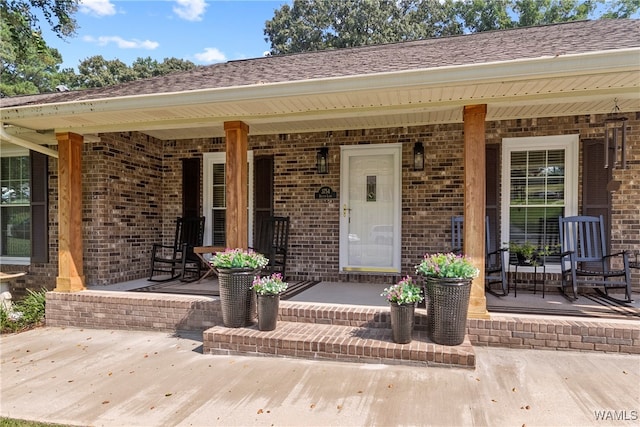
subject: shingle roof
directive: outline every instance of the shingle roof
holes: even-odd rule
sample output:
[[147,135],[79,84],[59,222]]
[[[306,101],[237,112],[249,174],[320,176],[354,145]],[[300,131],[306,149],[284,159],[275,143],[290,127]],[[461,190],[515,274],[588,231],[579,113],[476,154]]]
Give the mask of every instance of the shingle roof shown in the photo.
[[23,96],[2,99],[1,107],[54,103],[160,93],[167,93],[202,89],[219,88],[348,76],[493,62],[640,47],[640,20],[625,20],[585,21],[478,33],[474,34],[345,49],[331,50],[232,61],[196,68],[192,70],[98,89]]

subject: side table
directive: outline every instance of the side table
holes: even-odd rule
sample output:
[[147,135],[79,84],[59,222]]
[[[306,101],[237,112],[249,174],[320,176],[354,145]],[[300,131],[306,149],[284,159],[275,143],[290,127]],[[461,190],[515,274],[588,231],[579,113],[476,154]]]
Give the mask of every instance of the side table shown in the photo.
[[208,268],[202,276],[198,279],[197,283],[200,283],[200,281],[209,276],[215,274],[215,269],[212,267],[210,262],[203,256],[206,254],[213,254],[217,252],[224,251],[225,249],[224,247],[216,246],[203,246],[199,247],[194,247],[193,250],[194,253],[202,262]]
[[513,277],[514,297],[517,297],[517,288],[518,280],[517,282],[518,270],[519,267],[534,267],[534,294],[536,294],[537,288],[537,272],[538,268],[542,268],[542,297],[545,298],[546,272],[546,266],[544,260],[538,260],[538,262],[534,264],[526,264],[518,262],[510,262],[509,265],[508,275],[511,276],[511,266],[514,266],[515,269]]

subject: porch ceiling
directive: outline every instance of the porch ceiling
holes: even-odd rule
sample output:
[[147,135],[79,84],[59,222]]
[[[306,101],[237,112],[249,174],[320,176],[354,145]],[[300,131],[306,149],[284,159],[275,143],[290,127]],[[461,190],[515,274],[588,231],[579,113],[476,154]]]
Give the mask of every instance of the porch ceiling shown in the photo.
[[[55,143],[53,132],[74,132],[88,136],[108,132],[140,131],[162,140],[214,137],[224,136],[223,122],[241,120],[250,125],[250,135],[313,132],[317,131],[390,127],[463,122],[463,105],[487,104],[487,120],[611,113],[615,98],[621,111],[640,111],[640,68],[638,64],[639,48],[629,50],[511,62],[452,67],[308,81],[267,84],[193,91],[30,106],[2,108],[2,122],[20,127],[20,137],[40,143]],[[7,132],[18,132],[8,127]]]

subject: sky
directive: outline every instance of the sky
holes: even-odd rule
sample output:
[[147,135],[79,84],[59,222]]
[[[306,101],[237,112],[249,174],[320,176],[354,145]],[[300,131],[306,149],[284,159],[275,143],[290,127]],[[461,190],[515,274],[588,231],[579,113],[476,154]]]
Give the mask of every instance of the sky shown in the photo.
[[173,57],[191,61],[198,65],[203,65],[237,59],[261,57],[270,49],[270,44],[264,40],[265,21],[272,19],[275,11],[285,4],[286,0],[86,0],[82,0],[78,11],[74,16],[80,26],[76,35],[62,40],[48,30],[46,21],[40,22],[44,38],[49,46],[55,48],[61,53],[63,60],[62,68],[77,68],[82,60],[100,54],[107,60],[118,59],[130,66],[135,59],[150,57],[160,62],[167,58]]

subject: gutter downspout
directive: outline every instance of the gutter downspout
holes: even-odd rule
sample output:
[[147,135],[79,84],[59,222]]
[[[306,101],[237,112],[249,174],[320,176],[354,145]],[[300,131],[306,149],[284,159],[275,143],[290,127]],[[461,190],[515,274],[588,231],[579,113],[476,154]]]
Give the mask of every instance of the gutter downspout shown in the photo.
[[49,148],[43,146],[39,144],[29,141],[23,139],[10,134],[6,132],[5,128],[4,123],[0,123],[0,139],[16,145],[24,147],[30,150],[36,151],[51,157],[58,158],[58,152]]

